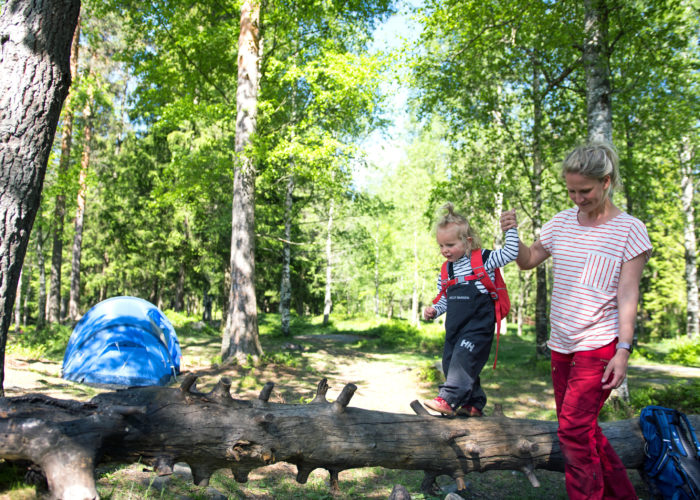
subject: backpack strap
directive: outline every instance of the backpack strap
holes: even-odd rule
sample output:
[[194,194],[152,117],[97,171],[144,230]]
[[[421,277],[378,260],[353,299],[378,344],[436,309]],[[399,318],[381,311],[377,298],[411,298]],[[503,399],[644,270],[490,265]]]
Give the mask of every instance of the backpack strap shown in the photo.
[[470,258],[472,269],[474,273],[485,288],[494,302],[496,325],[496,349],[494,357],[494,362],[493,369],[496,368],[500,334],[501,320],[502,320],[500,308],[495,304],[498,300],[498,295],[496,287],[485,269],[482,256],[481,249],[473,250]]
[[433,300],[433,304],[436,305],[445,294],[448,288],[461,283],[465,283],[469,281],[479,279],[476,275],[462,276],[454,276],[453,267],[453,263],[446,261],[442,264],[440,279],[441,289],[437,296]]

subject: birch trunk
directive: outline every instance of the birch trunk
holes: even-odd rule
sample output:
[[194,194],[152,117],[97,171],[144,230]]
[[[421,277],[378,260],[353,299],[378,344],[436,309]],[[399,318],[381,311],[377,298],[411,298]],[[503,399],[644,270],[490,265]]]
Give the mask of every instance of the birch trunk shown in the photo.
[[413,278],[412,290],[411,309],[411,323],[416,326],[419,325],[419,268],[418,245],[418,240],[417,229],[414,227],[413,234]]
[[699,338],[698,284],[697,277],[697,252],[694,217],[694,178],[692,170],[693,151],[689,139],[685,138],[681,141],[680,161],[681,179],[681,199],[684,219],[685,276],[687,296],[687,318],[686,333],[689,339],[695,340]]
[[324,304],[323,323],[324,326],[328,324],[332,306],[332,227],[333,223],[334,201],[331,200],[329,208],[329,213],[327,225],[326,254],[326,278]]
[[249,146],[256,129],[260,58],[261,54],[260,33],[260,4],[255,0],[245,0],[241,6],[240,31],[238,55],[237,107],[235,149],[236,154],[233,191],[229,302],[225,328],[223,333],[221,353],[224,361],[234,358],[242,362],[250,355],[255,359],[263,354],[258,335],[257,306],[255,291],[255,191],[256,169]]
[[291,288],[291,274],[290,270],[291,262],[291,232],[294,184],[294,176],[290,175],[287,182],[287,188],[285,194],[284,236],[283,251],[282,274],[280,288],[280,301],[279,310],[281,318],[281,326],[282,334],[286,336],[290,335],[290,313],[292,293]]
[[[531,187],[533,195],[532,206],[532,218],[533,230],[535,239],[539,238],[540,231],[542,226],[542,177],[544,166],[542,155],[541,137],[542,117],[542,107],[540,87],[540,76],[538,70],[539,65],[536,60],[532,60],[533,72],[532,78],[533,98],[533,166],[531,180]],[[546,344],[548,337],[548,324],[547,307],[548,303],[547,288],[547,269],[545,265],[541,265],[536,268],[536,300],[535,317],[536,351],[537,356],[548,356],[549,352]]]
[[584,39],[583,62],[585,71],[586,89],[588,142],[606,142],[612,144],[612,111],[608,45],[608,11],[606,0],[584,0],[585,15],[584,20]]
[[80,0],[9,0],[3,4],[0,19],[0,144],[0,396],[4,396],[4,353],[19,276],[27,248],[29,237],[38,209],[48,160],[54,138],[62,104],[70,87],[70,48],[79,13]]

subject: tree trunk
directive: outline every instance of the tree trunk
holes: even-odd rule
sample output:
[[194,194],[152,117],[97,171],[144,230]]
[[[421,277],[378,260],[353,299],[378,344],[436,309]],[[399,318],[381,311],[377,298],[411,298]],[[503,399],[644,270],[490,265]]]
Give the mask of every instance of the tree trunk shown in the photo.
[[21,308],[22,300],[21,302],[22,294],[22,269],[20,272],[20,276],[18,280],[17,290],[14,308],[14,314],[15,332],[19,332],[21,329]]
[[291,264],[291,232],[294,184],[294,177],[290,174],[287,183],[285,194],[284,236],[282,260],[282,272],[280,288],[280,302],[279,309],[281,320],[281,331],[284,336],[290,336],[290,313],[292,293],[291,288],[290,268]]
[[70,87],[70,47],[80,8],[80,0],[8,0],[3,5],[0,20],[0,155],[0,384],[0,397],[4,396],[4,354],[18,280],[38,206],[48,160],[54,138],[62,104]]
[[[55,200],[53,220],[53,238],[48,306],[49,315],[48,319],[50,323],[60,322],[62,313],[61,304],[61,284],[63,243],[66,199],[65,193],[65,185],[67,181],[67,173],[70,166],[72,143],[73,121],[74,115],[71,106],[71,96],[69,92],[64,104],[67,111],[64,115],[58,175],[59,192],[56,196]],[[70,68],[72,81],[76,78],[79,54],[80,18],[78,18],[78,22],[74,31],[71,47]]]
[[413,278],[412,287],[411,310],[411,322],[414,326],[418,326],[420,321],[419,310],[419,268],[418,245],[418,240],[417,229],[413,228]]
[[612,144],[612,111],[608,45],[608,9],[605,0],[584,0],[585,13],[584,22],[584,41],[583,60],[585,72],[586,86],[587,118],[588,138],[589,142],[606,142]]
[[697,340],[700,334],[699,323],[699,316],[696,245],[694,210],[694,178],[692,168],[693,152],[689,139],[685,138],[681,141],[680,161],[681,181],[681,199],[684,219],[685,276],[687,296],[687,319],[686,332],[689,339]]
[[379,270],[380,248],[379,221],[375,225],[374,244],[375,248],[374,271],[374,313],[375,317],[379,317],[380,303],[380,274]]
[[323,319],[323,326],[327,325],[328,323],[332,307],[332,230],[333,218],[334,202],[332,199],[330,202],[327,226],[326,255],[326,278],[324,304]]
[[32,275],[31,262],[29,266],[25,259],[25,263],[23,267],[23,275],[24,273],[24,269],[28,269],[27,275],[24,279],[24,284],[22,277],[18,283],[18,286],[24,286],[22,313],[22,326],[26,327],[28,322],[28,318],[30,314],[29,307],[29,303],[31,296],[31,287],[32,283],[31,282]]
[[260,4],[255,0],[245,0],[241,7],[240,33],[238,51],[237,107],[235,149],[236,156],[235,165],[232,210],[232,228],[229,299],[227,319],[223,334],[221,353],[224,361],[234,358],[242,362],[249,355],[258,358],[263,353],[258,336],[257,307],[255,292],[255,191],[256,169],[249,146],[256,129],[258,89],[259,83],[259,65],[261,54],[260,38]]
[[44,328],[46,321],[46,307],[47,303],[46,284],[46,277],[44,251],[44,237],[41,225],[39,225],[36,230],[37,231],[36,246],[37,263],[39,275],[37,312],[36,329],[40,330]]
[[[533,112],[533,125],[532,129],[533,139],[533,166],[531,180],[531,186],[533,194],[532,207],[532,218],[533,230],[535,239],[539,238],[539,234],[542,226],[542,176],[544,169],[544,163],[542,155],[541,137],[542,117],[542,107],[540,85],[539,65],[533,57],[532,66],[533,73],[532,86]],[[547,313],[548,296],[547,291],[547,273],[546,266],[541,265],[536,268],[536,296],[535,319],[536,347],[536,356],[549,356],[547,345],[549,323]]]
[[74,224],[74,234],[72,250],[70,285],[69,318],[72,322],[77,322],[80,315],[80,292],[82,243],[86,205],[87,177],[90,165],[91,141],[93,132],[92,117],[93,90],[91,84],[88,93],[88,99],[83,112],[85,121],[83,150],[81,157],[81,166],[79,174],[76,212]]
[[[291,463],[297,466],[297,481],[304,484],[312,471],[320,467],[329,471],[332,489],[338,490],[338,472],[354,468],[378,466],[393,469],[426,471],[422,487],[425,493],[435,493],[435,477],[449,474],[463,490],[465,474],[490,470],[519,470],[525,472],[534,486],[538,484],[534,471],[540,469],[563,471],[564,461],[558,443],[556,422],[506,418],[502,413],[480,419],[431,417],[416,400],[410,405],[418,415],[381,412],[347,406],[357,387],[349,383],[332,404],[326,400],[327,384],[325,379],[319,383],[316,398],[309,404],[278,404],[267,402],[274,386],[269,382],[255,401],[234,400],[229,393],[230,381],[222,379],[211,392],[204,394],[192,389],[197,377],[189,375],[179,388],[145,387],[100,394],[87,404],[35,395],[0,400],[0,457],[11,460],[28,459],[42,467],[54,498],[95,498],[94,468],[100,460],[122,463],[140,462],[154,465],[158,474],[169,474],[177,461],[189,463],[195,483],[204,487],[217,469],[230,468],[238,482],[246,482],[250,471],[277,462]],[[627,469],[641,468],[644,460],[644,441],[636,418],[600,425]],[[700,425],[700,416],[690,415],[691,423]]]

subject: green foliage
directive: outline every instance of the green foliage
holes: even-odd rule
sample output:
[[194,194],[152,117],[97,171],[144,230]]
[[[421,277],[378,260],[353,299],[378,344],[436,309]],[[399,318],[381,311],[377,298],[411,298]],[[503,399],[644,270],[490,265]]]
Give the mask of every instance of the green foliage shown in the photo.
[[20,351],[37,358],[48,358],[54,360],[61,360],[63,355],[72,331],[72,327],[58,324],[51,324],[40,330],[30,327],[21,333],[11,335],[12,340],[7,347],[8,352]]
[[367,329],[362,333],[370,339],[361,341],[360,345],[367,348],[371,347],[381,349],[415,349],[420,352],[429,353],[439,352],[444,341],[444,333],[438,333],[433,330],[422,329],[411,325],[405,321],[399,320],[389,320],[380,322],[382,323]]
[[645,359],[651,361],[662,363],[670,363],[694,367],[700,366],[700,343],[686,338],[670,338],[658,342],[642,344],[633,352],[632,359]]
[[671,350],[667,358],[669,362],[686,366],[700,367],[700,342],[688,340],[681,340],[676,347]]
[[657,405],[676,409],[687,414],[700,414],[700,381],[695,379],[690,380],[661,387],[650,387],[634,388],[630,390],[630,400],[629,404],[615,398],[609,399],[605,404],[600,415],[601,421],[605,421],[631,418],[635,415],[639,415],[642,408],[649,405]]
[[435,363],[427,363],[420,367],[418,376],[420,381],[436,384],[442,383],[444,380],[444,376],[440,370],[436,367]]

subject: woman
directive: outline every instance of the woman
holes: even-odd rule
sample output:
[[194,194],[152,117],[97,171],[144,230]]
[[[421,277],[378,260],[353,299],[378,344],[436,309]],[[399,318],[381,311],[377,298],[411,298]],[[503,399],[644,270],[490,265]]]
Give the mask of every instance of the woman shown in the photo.
[[[561,212],[543,226],[540,237],[529,247],[520,242],[517,263],[521,269],[532,269],[552,255],[554,278],[550,311],[551,332],[548,346],[552,353],[552,376],[559,427],[558,435],[565,462],[566,489],[570,499],[637,498],[623,464],[603,434],[597,422],[599,412],[612,389],[620,386],[626,375],[633,337],[641,274],[651,251],[651,244],[644,224],[616,207],[612,201],[612,192],[619,182],[618,158],[613,148],[605,144],[592,144],[575,148],[562,163],[562,174],[570,197],[576,207]],[[513,210],[502,217],[502,225],[513,224],[515,215]]]

